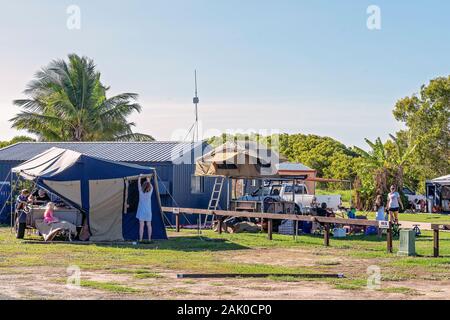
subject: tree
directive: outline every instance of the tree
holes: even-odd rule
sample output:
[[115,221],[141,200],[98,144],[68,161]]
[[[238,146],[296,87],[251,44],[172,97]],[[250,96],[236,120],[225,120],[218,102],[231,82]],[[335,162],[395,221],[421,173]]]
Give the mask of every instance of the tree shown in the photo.
[[16,143],[23,142],[31,142],[35,141],[33,138],[25,136],[17,136],[8,141],[0,141],[0,148],[3,148]]
[[402,144],[409,140],[410,143],[417,146],[409,156],[411,163],[410,170],[416,174],[416,178],[421,191],[424,191],[425,180],[450,173],[450,76],[447,77],[439,77],[430,81],[428,85],[422,85],[419,93],[399,100],[396,104],[393,113],[395,118],[406,126],[406,129],[397,133],[396,137]]
[[48,66],[36,73],[35,80],[31,81],[24,92],[30,98],[15,100],[14,104],[20,107],[22,111],[10,120],[13,128],[26,130],[38,136],[40,140],[49,141],[106,141],[153,140],[152,136],[132,132],[133,123],[126,120],[134,112],[141,112],[141,106],[136,102],[138,95],[134,93],[124,93],[107,98],[106,94],[109,89],[100,82],[100,75],[92,59],[71,54],[68,58],[68,63],[63,60],[52,61]]
[[361,205],[365,208],[370,208],[372,199],[374,199],[376,195],[383,195],[387,190],[389,170],[388,159],[387,153],[384,144],[379,137],[373,142],[366,138],[365,140],[372,150],[366,151],[358,147],[354,147],[354,150],[360,155],[360,159],[356,165],[356,169],[358,177],[358,186],[361,190],[356,195],[357,198],[355,202]]

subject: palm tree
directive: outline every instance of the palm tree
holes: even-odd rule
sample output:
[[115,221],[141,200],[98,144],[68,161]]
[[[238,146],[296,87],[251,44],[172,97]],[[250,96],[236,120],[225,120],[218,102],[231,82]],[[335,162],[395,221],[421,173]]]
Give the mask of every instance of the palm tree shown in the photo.
[[48,66],[37,72],[34,80],[30,82],[24,92],[29,98],[16,100],[13,103],[23,109],[20,113],[10,120],[13,128],[26,130],[38,136],[41,141],[134,141],[154,140],[151,136],[133,132],[132,128],[135,124],[126,120],[133,112],[141,112],[141,106],[136,102],[138,95],[134,93],[123,93],[109,98],[105,95],[109,89],[100,82],[100,73],[95,69],[95,65],[92,59],[72,54],[68,56],[68,63],[63,60],[52,61]]
[[396,152],[391,161],[392,161],[395,168],[395,184],[400,187],[403,187],[404,167],[407,162],[411,159],[411,156],[415,150],[418,144],[410,144],[409,142],[406,144],[402,144],[399,139],[391,134],[389,135],[393,142],[396,150]]
[[371,151],[366,151],[360,148],[355,146],[354,150],[358,155],[364,159],[368,169],[374,171],[374,175],[376,190],[375,190],[377,195],[382,195],[387,189],[388,165],[388,157],[387,152],[383,143],[379,137],[373,142],[366,138],[365,140],[367,144],[371,147]]

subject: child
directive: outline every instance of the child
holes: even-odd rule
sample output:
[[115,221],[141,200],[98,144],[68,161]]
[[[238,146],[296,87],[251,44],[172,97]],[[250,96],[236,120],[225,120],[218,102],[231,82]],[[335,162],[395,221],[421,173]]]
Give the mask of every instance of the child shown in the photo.
[[59,220],[53,216],[55,205],[53,202],[49,202],[46,207],[46,209],[44,215],[44,222],[48,224],[59,222]]
[[[387,221],[387,217],[385,213],[385,208],[383,199],[381,195],[377,195],[375,203],[374,208],[376,212],[376,220],[379,221]],[[378,237],[381,237],[382,233],[382,229],[380,228],[378,228]]]
[[26,223],[26,214],[24,211],[25,207],[26,208],[28,197],[30,193],[27,189],[23,189],[19,195],[16,200],[16,206],[15,208],[18,215],[18,222],[21,223]]
[[385,208],[383,199],[381,195],[378,195],[376,199],[374,209],[375,207],[376,215],[376,220],[379,221],[386,221]]

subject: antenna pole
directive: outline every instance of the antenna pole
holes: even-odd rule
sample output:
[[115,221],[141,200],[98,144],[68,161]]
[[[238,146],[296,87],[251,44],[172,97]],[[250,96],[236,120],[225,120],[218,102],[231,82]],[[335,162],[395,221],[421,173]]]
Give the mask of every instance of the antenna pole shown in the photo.
[[193,142],[197,142],[198,140],[199,135],[198,132],[199,131],[198,124],[198,106],[199,100],[198,96],[197,77],[197,72],[195,69],[195,97],[193,98],[193,102],[195,106],[195,120],[193,134]]

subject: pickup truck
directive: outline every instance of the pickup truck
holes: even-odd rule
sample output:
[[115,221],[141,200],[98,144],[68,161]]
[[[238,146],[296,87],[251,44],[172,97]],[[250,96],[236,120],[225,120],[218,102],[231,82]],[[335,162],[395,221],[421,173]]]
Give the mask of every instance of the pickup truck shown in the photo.
[[[282,183],[280,184],[272,184],[268,186],[264,186],[258,189],[250,195],[243,196],[239,200],[246,200],[261,201],[268,197],[273,198],[282,199],[288,201],[294,201],[299,208],[310,207],[315,197],[317,202],[320,206],[321,203],[326,203],[328,207],[336,211],[341,204],[341,195],[316,195],[308,194],[308,190],[306,184],[297,184],[293,187],[292,183]],[[294,188],[294,196],[293,194],[293,190]]]

